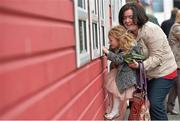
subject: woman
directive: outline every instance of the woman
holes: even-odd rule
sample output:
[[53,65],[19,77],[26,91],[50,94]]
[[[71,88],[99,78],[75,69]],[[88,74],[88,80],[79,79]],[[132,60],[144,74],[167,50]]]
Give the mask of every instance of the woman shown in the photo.
[[[147,70],[147,75],[149,79],[148,86],[148,96],[150,103],[150,111],[151,119],[154,120],[168,120],[164,105],[165,98],[173,84],[173,80],[176,76],[176,72],[177,67],[174,56],[168,43],[166,36],[163,32],[160,27],[150,22],[148,22],[148,18],[145,13],[144,9],[139,5],[134,3],[128,3],[122,7],[119,13],[119,23],[134,34],[136,37],[137,43],[142,47],[142,51],[144,55],[146,58],[144,62],[143,61],[144,65],[146,72]],[[128,65],[132,68],[138,68],[139,65],[135,60],[134,63]]]
[[176,18],[175,22],[171,28],[169,36],[169,43],[175,56],[176,61],[178,66],[177,75],[178,73],[177,79],[176,77],[175,82],[173,88],[172,87],[169,94],[170,96],[170,98],[168,98],[167,111],[172,111],[174,107],[175,104],[174,103],[175,100],[178,95],[178,100],[180,105],[180,9],[176,14]]

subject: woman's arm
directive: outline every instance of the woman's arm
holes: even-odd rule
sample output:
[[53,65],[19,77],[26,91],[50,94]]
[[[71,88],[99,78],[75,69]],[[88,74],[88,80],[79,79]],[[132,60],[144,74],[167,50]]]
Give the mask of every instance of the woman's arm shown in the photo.
[[168,42],[165,35],[162,30],[158,27],[154,27],[154,25],[151,29],[150,26],[144,33],[143,41],[144,41],[146,46],[147,46],[149,54],[149,56],[144,62],[145,71],[146,70],[151,70],[161,65],[162,63],[164,54],[166,54],[165,50],[166,51],[167,51],[169,44],[168,46]]

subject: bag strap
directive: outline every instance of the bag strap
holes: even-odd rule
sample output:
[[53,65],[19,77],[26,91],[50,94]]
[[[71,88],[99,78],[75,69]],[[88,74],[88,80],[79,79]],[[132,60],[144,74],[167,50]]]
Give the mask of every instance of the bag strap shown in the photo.
[[139,64],[139,72],[140,76],[139,74],[140,78],[139,77],[140,81],[140,85],[141,91],[145,92],[145,99],[147,99],[147,78],[144,66],[143,62],[141,61]]
[[140,85],[139,83],[140,89],[142,91],[144,91],[144,87],[143,84],[144,86],[144,81],[142,69],[142,65],[143,64],[139,63],[139,81]]

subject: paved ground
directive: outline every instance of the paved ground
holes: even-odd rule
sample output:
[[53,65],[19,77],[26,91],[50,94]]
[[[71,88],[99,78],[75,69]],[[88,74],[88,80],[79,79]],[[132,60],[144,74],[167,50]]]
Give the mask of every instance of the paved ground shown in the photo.
[[[172,115],[168,115],[170,121],[171,120],[180,120],[180,115],[175,115],[177,116]],[[179,112],[180,114],[178,101],[176,98],[176,101],[175,110]]]
[[[180,120],[180,114],[178,115],[172,115],[168,114],[169,121],[170,120]],[[179,114],[180,112],[178,106],[179,108],[178,100],[176,98],[176,102],[175,109]],[[126,121],[128,118],[129,110],[127,110],[126,117]]]

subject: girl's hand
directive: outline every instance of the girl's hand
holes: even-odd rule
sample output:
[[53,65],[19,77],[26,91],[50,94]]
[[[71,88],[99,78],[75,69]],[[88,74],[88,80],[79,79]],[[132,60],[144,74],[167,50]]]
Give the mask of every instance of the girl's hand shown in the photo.
[[108,54],[109,52],[109,50],[107,48],[103,46],[102,49],[105,54]]
[[136,69],[139,68],[139,65],[137,61],[133,60],[133,63],[127,65],[131,68],[132,68]]

